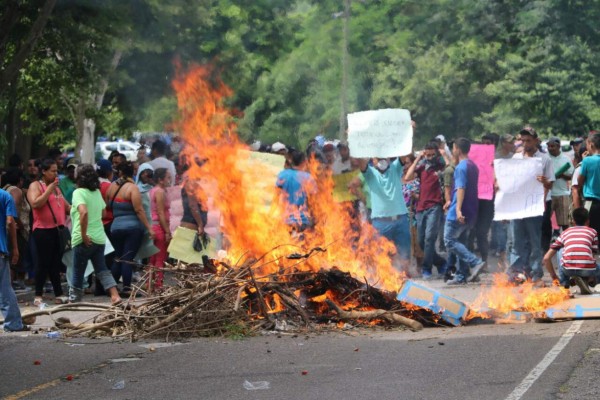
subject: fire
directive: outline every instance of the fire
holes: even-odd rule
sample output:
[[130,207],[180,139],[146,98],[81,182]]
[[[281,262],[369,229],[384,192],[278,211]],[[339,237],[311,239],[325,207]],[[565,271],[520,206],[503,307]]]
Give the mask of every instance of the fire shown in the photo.
[[[205,205],[209,197],[222,216],[221,228],[225,236],[228,258],[233,261],[262,257],[261,266],[257,271],[258,277],[275,272],[289,273],[299,270],[316,271],[334,266],[360,279],[365,279],[372,285],[391,291],[398,290],[403,279],[401,273],[394,269],[389,255],[395,251],[392,243],[383,238],[377,237],[372,226],[363,226],[360,235],[354,231],[347,212],[333,200],[332,192],[333,182],[326,172],[319,171],[316,162],[310,162],[310,170],[319,187],[317,194],[311,200],[311,213],[317,222],[314,230],[306,233],[302,241],[292,235],[284,222],[283,209],[277,200],[278,196],[275,185],[277,170],[268,167],[255,159],[236,133],[236,127],[231,113],[224,104],[224,100],[232,95],[232,90],[222,83],[213,69],[201,66],[193,66],[186,72],[180,72],[173,83],[177,96],[180,119],[176,125],[186,143],[184,154],[188,160],[201,160],[193,163],[188,171],[190,179],[201,181],[203,189],[196,194]],[[306,261],[290,260],[286,258],[289,254],[306,252],[315,247],[326,247],[326,252],[312,254]]]
[[483,289],[476,300],[470,306],[471,312],[468,319],[477,317],[490,318],[492,313],[506,314],[512,311],[519,311],[534,312],[543,311],[552,305],[564,301],[570,297],[570,291],[561,287],[551,287],[543,288],[535,287],[531,281],[527,281],[517,287],[509,281],[507,274],[495,274],[492,287]]

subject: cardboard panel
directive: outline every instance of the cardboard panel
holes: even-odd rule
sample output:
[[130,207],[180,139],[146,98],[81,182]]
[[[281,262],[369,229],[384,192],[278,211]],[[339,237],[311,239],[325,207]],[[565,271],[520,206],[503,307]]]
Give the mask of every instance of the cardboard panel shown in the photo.
[[596,318],[600,317],[600,294],[595,294],[593,295],[583,295],[570,299],[546,309],[545,314],[546,317],[552,319],[575,319]]
[[397,300],[404,302],[429,310],[439,315],[445,321],[455,326],[461,325],[464,321],[468,313],[468,307],[463,303],[458,300],[442,294],[437,291],[425,286],[420,285],[412,281],[406,280],[398,293]]

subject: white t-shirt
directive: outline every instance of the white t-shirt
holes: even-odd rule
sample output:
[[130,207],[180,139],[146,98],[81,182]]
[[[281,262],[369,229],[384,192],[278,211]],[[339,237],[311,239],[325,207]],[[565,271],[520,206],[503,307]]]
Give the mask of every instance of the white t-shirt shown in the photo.
[[[555,175],[566,163],[570,166],[562,173],[566,173],[568,175],[572,175],[574,171],[574,168],[570,159],[570,158],[565,155],[561,152],[557,157],[550,155],[549,156],[553,163]],[[554,183],[551,192],[551,196],[569,196],[570,192],[567,181],[562,178],[557,178]]]

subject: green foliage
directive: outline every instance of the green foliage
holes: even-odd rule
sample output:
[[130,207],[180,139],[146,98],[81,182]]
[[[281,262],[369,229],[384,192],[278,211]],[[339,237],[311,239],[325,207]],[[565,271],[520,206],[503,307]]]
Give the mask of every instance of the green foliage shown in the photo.
[[[345,95],[348,112],[387,107],[409,108],[417,124],[416,145],[420,145],[435,135],[479,137],[483,132],[513,132],[525,123],[532,123],[541,133],[571,135],[599,128],[600,114],[598,86],[600,74],[600,24],[600,0],[539,0],[527,2],[519,0],[436,0],[421,2],[410,0],[352,0],[349,20],[345,20],[343,0],[282,0],[176,0],[90,1],[81,2],[59,1],[36,48],[20,72],[16,91],[0,93],[0,116],[4,120],[16,104],[22,134],[39,134],[48,145],[72,140],[76,131],[72,114],[73,105],[84,101],[86,116],[95,119],[98,133],[107,132],[119,136],[133,130],[162,131],[175,119],[175,101],[171,85],[178,63],[184,67],[193,62],[214,64],[235,94],[227,101],[236,112],[240,133],[245,140],[280,141],[301,148],[318,133],[337,138],[341,111],[343,36],[344,21],[348,21],[348,82]],[[22,19],[0,41],[6,60],[13,56],[36,16],[40,2],[20,2]],[[96,107],[93,98],[106,80],[109,85],[101,108]],[[111,73],[111,61],[118,50],[124,54],[116,71]]]

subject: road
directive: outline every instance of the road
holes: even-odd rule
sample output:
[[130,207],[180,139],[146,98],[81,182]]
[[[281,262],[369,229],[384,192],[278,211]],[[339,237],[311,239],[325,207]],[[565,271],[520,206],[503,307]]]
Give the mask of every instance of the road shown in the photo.
[[[111,343],[91,339],[53,340],[40,335],[0,334],[0,353],[2,357],[0,396],[12,399],[339,399],[506,399],[549,353],[555,354],[557,343],[567,344],[546,368],[534,370],[541,374],[522,395],[512,399],[583,398],[582,393],[597,393],[600,387],[595,375],[600,357],[600,321],[589,320],[584,322],[534,323],[511,325],[478,325],[455,328],[431,328],[417,333],[399,330],[384,331],[380,329],[303,335],[273,334],[239,340],[221,339],[194,339],[175,346],[160,347],[163,343]],[[268,389],[248,390],[243,386],[246,380],[254,387],[268,381]],[[125,381],[124,390],[111,389],[118,381]],[[570,328],[575,332],[571,338],[563,336]],[[73,375],[73,381],[66,380],[67,375]]]

